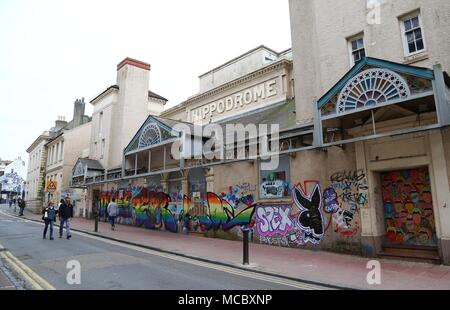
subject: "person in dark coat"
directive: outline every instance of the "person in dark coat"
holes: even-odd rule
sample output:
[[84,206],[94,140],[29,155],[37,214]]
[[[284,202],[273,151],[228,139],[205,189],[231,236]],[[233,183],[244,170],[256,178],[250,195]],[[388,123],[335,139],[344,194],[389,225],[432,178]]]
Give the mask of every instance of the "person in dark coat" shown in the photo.
[[63,204],[61,204],[59,208],[58,213],[60,220],[59,237],[62,238],[63,234],[64,224],[66,227],[66,234],[68,240],[72,237],[70,232],[71,224],[71,218],[73,218],[73,206],[70,201],[70,197],[66,197]]
[[26,205],[25,201],[21,198],[19,198],[18,201],[18,205],[20,210],[19,212],[19,216],[23,216],[24,208],[25,210]]
[[42,219],[44,220],[45,224],[45,226],[43,234],[43,239],[46,239],[46,235],[48,230],[49,225],[50,227],[50,240],[54,240],[53,235],[53,226],[56,219],[57,212],[54,206],[53,202],[49,202],[48,206],[43,210],[43,215]]

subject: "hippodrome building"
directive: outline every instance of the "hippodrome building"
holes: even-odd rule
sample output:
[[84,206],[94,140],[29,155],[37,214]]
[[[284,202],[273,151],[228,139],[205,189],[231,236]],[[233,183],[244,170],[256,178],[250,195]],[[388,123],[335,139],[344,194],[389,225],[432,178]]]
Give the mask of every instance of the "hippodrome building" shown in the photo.
[[[139,89],[132,89],[121,76],[133,76],[133,81],[141,77],[147,95],[149,65],[128,58],[118,66],[118,86],[110,87],[92,101],[94,108],[91,153],[89,159],[79,159],[73,170],[72,186],[87,188],[86,210],[90,217],[97,214],[106,221],[106,205],[114,196],[120,204],[119,223],[176,233],[188,232],[195,235],[240,240],[243,229],[249,229],[252,242],[284,247],[314,248],[369,256],[404,257],[429,261],[449,263],[449,244],[441,238],[450,225],[446,204],[449,200],[447,166],[450,153],[450,133],[444,127],[450,124],[449,93],[450,79],[440,66],[425,68],[364,56],[339,77],[335,84],[310,103],[312,122],[299,122],[294,80],[293,57],[291,50],[280,53],[261,46],[200,76],[200,93],[173,108],[163,111],[166,99],[153,93],[153,98],[146,95],[140,98],[147,103],[138,117],[147,116],[139,122],[136,118]],[[227,156],[223,159],[208,159],[199,152],[208,139],[195,133],[194,128],[216,123],[224,128],[229,124],[279,124],[278,150],[279,166],[271,171],[261,169],[264,159],[250,152],[249,139],[245,140],[245,159]],[[181,140],[187,145],[179,159],[174,157],[171,151],[173,144]],[[180,123],[192,129],[190,133],[174,130]],[[236,148],[228,155],[237,155]],[[122,89],[133,93],[121,94]],[[112,121],[119,115],[123,119]]]

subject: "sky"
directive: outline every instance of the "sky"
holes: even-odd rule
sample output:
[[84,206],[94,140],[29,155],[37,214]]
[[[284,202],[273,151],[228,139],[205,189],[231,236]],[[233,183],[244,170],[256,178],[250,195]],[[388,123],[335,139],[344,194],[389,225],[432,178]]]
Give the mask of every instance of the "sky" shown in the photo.
[[[262,44],[277,51],[282,51],[291,47],[291,43],[288,0],[86,0],[0,0],[0,159],[28,158],[26,150],[42,132],[51,128],[58,116],[64,116],[67,121],[72,120],[74,100],[85,97],[87,102],[116,82],[116,65],[126,57],[131,57],[151,64],[149,90],[170,99],[167,108],[178,104],[198,92],[198,76]],[[86,106],[86,114],[91,115],[93,109],[89,102]]]

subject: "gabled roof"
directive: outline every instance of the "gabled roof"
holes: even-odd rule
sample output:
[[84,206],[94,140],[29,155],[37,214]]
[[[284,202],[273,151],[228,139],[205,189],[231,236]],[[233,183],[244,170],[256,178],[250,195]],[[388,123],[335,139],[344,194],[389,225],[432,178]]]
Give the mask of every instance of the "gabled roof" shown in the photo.
[[153,98],[165,101],[167,102],[169,100],[151,91],[149,91],[148,94],[149,97],[152,98]]
[[83,164],[83,165],[87,166],[88,170],[104,170],[104,169],[101,163],[97,160],[91,159],[81,158],[77,160],[77,162],[74,167],[79,163]]
[[345,86],[347,82],[355,76],[366,66],[370,66],[389,69],[396,72],[402,73],[419,77],[431,80],[434,80],[434,71],[426,68],[416,67],[402,64],[380,59],[368,57],[365,57],[348,71],[324,96],[319,99],[318,104],[319,109],[321,108],[328,102]]

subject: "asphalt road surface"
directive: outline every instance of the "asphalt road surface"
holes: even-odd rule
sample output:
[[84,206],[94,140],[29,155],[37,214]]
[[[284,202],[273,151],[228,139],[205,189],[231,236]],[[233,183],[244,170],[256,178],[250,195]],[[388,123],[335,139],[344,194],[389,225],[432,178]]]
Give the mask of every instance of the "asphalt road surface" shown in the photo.
[[[53,241],[42,238],[43,225],[22,219],[12,217],[4,213],[4,207],[0,207],[0,244],[41,277],[57,289],[78,289],[91,290],[95,289],[140,290],[263,290],[307,289],[311,287],[302,283],[208,263],[157,252],[75,232],[70,240],[59,238],[56,226]],[[79,261],[81,269],[81,284],[70,285],[67,281],[67,276],[71,269],[67,269],[67,263],[74,260]]]

